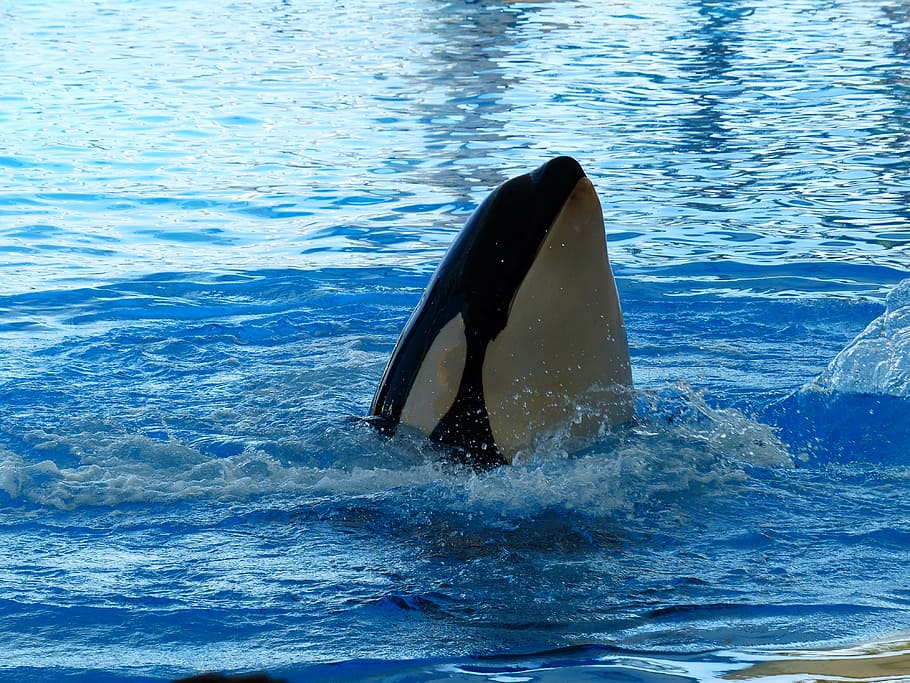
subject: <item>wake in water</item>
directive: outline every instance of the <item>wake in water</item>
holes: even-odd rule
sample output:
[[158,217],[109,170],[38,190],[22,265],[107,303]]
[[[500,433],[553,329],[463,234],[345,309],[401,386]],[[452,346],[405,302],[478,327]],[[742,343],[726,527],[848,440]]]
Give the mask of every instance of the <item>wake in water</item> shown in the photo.
[[[906,420],[910,318],[910,284],[905,282],[890,294],[887,310],[835,359],[821,377],[753,419],[733,409],[710,406],[703,393],[683,383],[637,392],[635,423],[611,430],[604,425],[598,437],[586,443],[571,442],[564,433],[543,435],[516,457],[516,465],[483,474],[446,464],[442,452],[424,438],[404,434],[390,440],[379,436],[365,424],[330,415],[342,381],[365,391],[372,385],[368,368],[378,367],[382,354],[353,337],[329,348],[307,321],[295,327],[283,323],[274,334],[288,338],[295,356],[313,361],[294,369],[293,378],[264,366],[259,386],[247,396],[231,397],[235,376],[225,376],[222,360],[237,333],[229,322],[199,350],[217,356],[201,366],[217,374],[201,383],[201,391],[212,397],[205,384],[224,377],[230,381],[219,393],[220,406],[206,420],[192,413],[199,396],[180,384],[189,417],[182,426],[154,429],[140,423],[134,428],[97,417],[90,402],[72,405],[63,427],[50,428],[52,392],[65,390],[71,353],[61,350],[59,378],[19,408],[26,418],[30,409],[49,426],[22,433],[0,450],[0,490],[10,503],[69,510],[92,506],[208,500],[227,502],[279,496],[286,502],[402,494],[424,501],[417,507],[470,511],[486,510],[505,517],[537,514],[546,509],[574,510],[607,518],[661,497],[701,490],[722,492],[747,478],[750,468],[787,466],[805,461],[846,462],[853,460],[910,461]],[[159,340],[116,330],[89,349],[93,366],[115,377],[129,378],[127,365],[151,387],[161,371],[156,350]],[[299,384],[297,394],[314,396],[301,414],[296,401],[288,400],[284,386],[289,380]],[[182,338],[202,339],[193,323],[188,329],[171,332],[168,344],[179,344]],[[77,368],[71,371],[90,396],[103,390]],[[580,419],[596,419],[596,407],[579,406]],[[107,350],[115,342],[123,345],[123,354]],[[302,430],[292,419],[313,422]],[[276,340],[266,337],[264,349],[272,349]],[[864,415],[862,419],[844,420],[845,414]],[[251,348],[247,339],[233,353]],[[262,326],[274,327],[271,313]],[[111,393],[125,391],[112,382]]]
[[[548,509],[580,510],[589,515],[607,516],[658,495],[715,489],[742,479],[745,466],[773,467],[790,465],[788,453],[771,429],[731,409],[712,409],[701,394],[682,383],[656,391],[639,391],[635,424],[612,430],[604,427],[599,438],[570,451],[563,434],[552,435],[521,454],[515,465],[484,473],[447,463],[439,447],[418,436],[381,437],[363,423],[355,422],[322,435],[332,443],[328,466],[274,456],[260,443],[229,455],[215,454],[176,440],[160,440],[142,435],[88,433],[64,437],[33,433],[31,457],[0,449],[0,488],[9,500],[63,509],[136,503],[164,503],[198,500],[236,501],[275,495],[305,502],[329,497],[350,498],[375,496],[408,489],[410,497],[425,497],[426,505],[464,512],[484,510],[503,517],[534,515]],[[34,459],[41,451],[70,454],[65,458]]]

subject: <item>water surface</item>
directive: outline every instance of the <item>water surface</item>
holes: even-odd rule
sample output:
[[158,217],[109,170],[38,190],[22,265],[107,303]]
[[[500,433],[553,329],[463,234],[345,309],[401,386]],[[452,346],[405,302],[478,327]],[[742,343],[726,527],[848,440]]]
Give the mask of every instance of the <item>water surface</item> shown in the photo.
[[[907,391],[905,292],[885,298],[910,272],[910,7],[904,2],[453,2],[77,3],[0,2],[0,643],[0,678],[161,681],[204,670],[268,670],[291,680],[434,679],[706,681],[788,651],[896,641],[910,625]],[[639,420],[579,448],[545,440],[517,466],[481,475],[440,465],[434,449],[418,439],[382,439],[361,422],[399,331],[445,249],[473,209],[495,185],[560,153],[577,157],[598,188],[631,345]],[[890,346],[853,344],[873,320]]]

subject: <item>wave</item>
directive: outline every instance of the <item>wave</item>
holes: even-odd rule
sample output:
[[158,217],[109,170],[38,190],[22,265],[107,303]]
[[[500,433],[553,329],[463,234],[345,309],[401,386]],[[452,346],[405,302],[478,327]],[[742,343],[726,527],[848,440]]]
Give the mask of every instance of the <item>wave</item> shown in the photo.
[[822,375],[813,382],[807,390],[817,389],[829,392],[910,398],[910,279],[906,279],[896,286],[887,297],[885,312],[869,324],[864,331],[836,356]]
[[782,438],[806,459],[818,462],[871,462],[910,465],[910,422],[906,419],[910,406],[910,278],[898,284],[887,297],[885,312],[874,320],[832,360],[823,373],[773,407],[767,416],[780,428]]

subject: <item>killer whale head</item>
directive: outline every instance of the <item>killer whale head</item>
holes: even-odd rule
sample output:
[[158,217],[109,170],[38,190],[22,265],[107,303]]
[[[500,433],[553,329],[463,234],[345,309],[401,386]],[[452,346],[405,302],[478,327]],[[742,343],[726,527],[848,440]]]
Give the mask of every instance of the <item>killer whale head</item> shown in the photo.
[[[382,431],[393,432],[403,423],[455,448],[461,459],[483,469],[509,462],[540,433],[560,428],[584,437],[605,423],[615,425],[632,419],[632,381],[626,333],[615,283],[608,258],[602,212],[596,193],[577,160],[559,156],[528,174],[511,179],[494,190],[476,210],[445,254],[398,340],[372,402],[371,414]],[[578,412],[582,403],[590,410]]]

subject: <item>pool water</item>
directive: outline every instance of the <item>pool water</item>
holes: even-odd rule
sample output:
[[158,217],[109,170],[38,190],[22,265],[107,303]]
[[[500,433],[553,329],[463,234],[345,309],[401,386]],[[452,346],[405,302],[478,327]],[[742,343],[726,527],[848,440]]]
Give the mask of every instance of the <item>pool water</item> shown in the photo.
[[[813,681],[792,661],[887,642],[898,658],[910,650],[910,412],[910,6],[902,0],[498,2],[457,0],[223,2],[0,2],[0,680],[162,681],[203,671],[266,671],[289,680],[712,681],[724,675]],[[414,437],[382,438],[362,420],[401,328],[453,236],[492,187],[559,154],[576,156],[598,189],[628,332],[636,387],[636,422],[581,445],[543,439],[514,466],[480,474],[443,464],[435,447]]]

